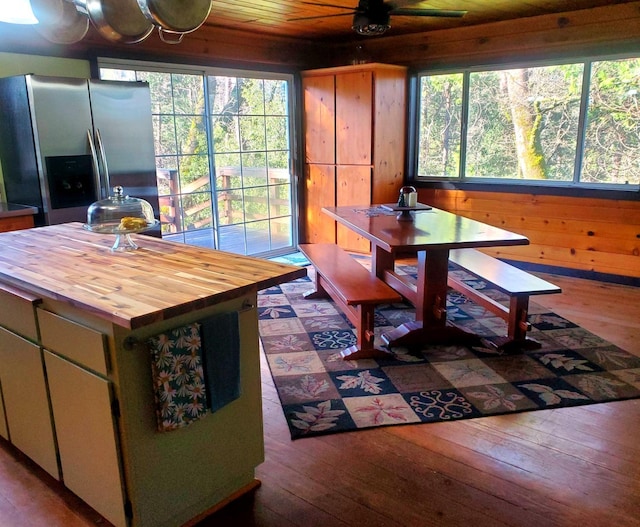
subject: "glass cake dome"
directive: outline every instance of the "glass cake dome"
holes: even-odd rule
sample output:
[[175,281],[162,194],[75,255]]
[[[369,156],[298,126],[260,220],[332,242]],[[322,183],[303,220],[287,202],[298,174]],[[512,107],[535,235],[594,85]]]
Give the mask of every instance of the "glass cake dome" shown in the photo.
[[123,187],[117,185],[113,190],[113,196],[95,202],[89,206],[87,213],[87,222],[84,226],[88,231],[117,235],[112,251],[136,250],[137,246],[128,235],[145,231],[155,226],[159,223],[154,217],[153,210],[148,202],[139,198],[125,196]]

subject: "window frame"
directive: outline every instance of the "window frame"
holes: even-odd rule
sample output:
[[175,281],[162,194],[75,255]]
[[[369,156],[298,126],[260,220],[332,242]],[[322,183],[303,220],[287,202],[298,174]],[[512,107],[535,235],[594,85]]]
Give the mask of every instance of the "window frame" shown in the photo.
[[[640,53],[622,53],[575,57],[561,57],[552,59],[489,63],[475,66],[424,68],[411,72],[408,79],[408,97],[407,120],[408,125],[406,174],[409,183],[423,188],[446,189],[459,189],[484,191],[589,197],[599,197],[613,199],[640,199],[640,184],[625,185],[612,183],[608,184],[582,183],[578,179],[583,160],[585,127],[585,107],[589,98],[590,78],[592,63],[601,61],[640,58]],[[467,122],[469,110],[469,78],[472,73],[523,68],[540,67],[580,63],[584,65],[578,135],[573,179],[569,181],[526,180],[484,177],[467,177],[464,173],[467,139]],[[446,74],[463,74],[463,90],[461,114],[461,136],[459,172],[456,177],[418,176],[420,104],[420,81],[422,76],[441,75]]]

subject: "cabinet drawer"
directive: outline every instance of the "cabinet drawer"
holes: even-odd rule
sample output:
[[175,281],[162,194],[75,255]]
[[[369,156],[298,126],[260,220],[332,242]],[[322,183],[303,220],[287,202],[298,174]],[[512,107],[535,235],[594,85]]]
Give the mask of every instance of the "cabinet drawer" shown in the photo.
[[38,340],[37,328],[34,308],[42,299],[4,284],[0,284],[0,306],[2,306],[2,313],[0,319],[0,325],[34,342]]
[[106,349],[106,337],[102,333],[59,316],[43,309],[37,309],[42,344],[44,348],[62,355],[83,366],[100,374],[107,375],[109,370]]

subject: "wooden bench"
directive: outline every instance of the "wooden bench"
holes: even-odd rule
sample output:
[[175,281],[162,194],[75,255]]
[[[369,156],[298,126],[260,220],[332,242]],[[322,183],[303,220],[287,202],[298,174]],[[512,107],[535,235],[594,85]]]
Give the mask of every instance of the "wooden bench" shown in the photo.
[[303,295],[309,299],[330,297],[341,309],[356,329],[357,344],[341,351],[342,358],[350,360],[369,358],[389,358],[390,352],[374,347],[374,311],[376,305],[403,301],[402,297],[393,289],[384,282],[376,277],[347,253],[335,244],[326,243],[300,244],[299,249],[313,265],[316,272],[315,289]]
[[509,296],[509,306],[507,307],[470,286],[449,273],[448,278],[448,286],[464,294],[486,309],[501,317],[507,322],[508,328],[507,336],[493,343],[500,351],[516,351],[526,349],[536,349],[542,346],[538,342],[527,337],[526,333],[531,329],[528,320],[529,296],[538,295],[560,293],[562,289],[555,285],[474,249],[458,249],[450,251],[449,259],[457,265],[482,279],[492,284],[499,290]]

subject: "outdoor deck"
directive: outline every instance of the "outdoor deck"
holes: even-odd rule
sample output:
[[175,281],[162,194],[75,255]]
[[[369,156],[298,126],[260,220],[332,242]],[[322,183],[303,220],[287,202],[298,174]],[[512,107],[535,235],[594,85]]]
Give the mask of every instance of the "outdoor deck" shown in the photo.
[[272,233],[270,239],[264,232],[247,230],[245,234],[245,225],[241,225],[227,226],[220,230],[220,242],[216,247],[214,230],[209,228],[174,234],[163,234],[163,239],[183,243],[209,248],[215,248],[236,254],[257,255],[280,255],[296,251],[290,235]]

